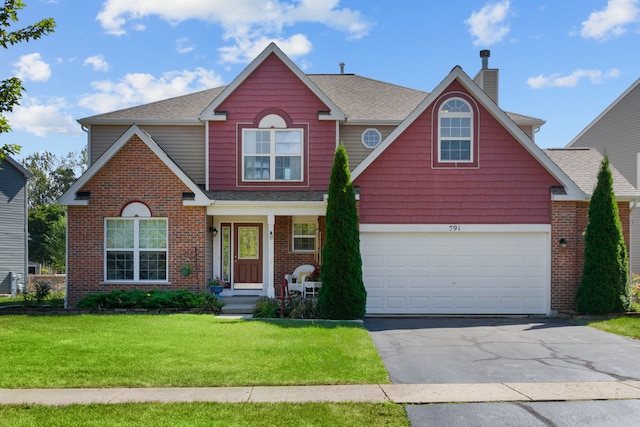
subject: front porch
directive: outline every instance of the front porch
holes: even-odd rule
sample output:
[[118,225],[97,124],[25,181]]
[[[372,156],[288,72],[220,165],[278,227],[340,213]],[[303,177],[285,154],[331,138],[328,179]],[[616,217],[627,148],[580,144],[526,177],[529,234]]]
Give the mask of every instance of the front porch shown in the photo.
[[207,281],[218,277],[225,285],[220,297],[254,297],[265,296],[273,298],[279,295],[282,281],[285,274],[289,274],[298,266],[302,264],[319,265],[321,260],[321,249],[324,243],[325,218],[323,203],[321,211],[308,212],[304,215],[279,215],[275,214],[257,215],[240,215],[222,214],[210,215],[207,222],[210,237],[207,244],[212,255],[206,270],[208,274]]

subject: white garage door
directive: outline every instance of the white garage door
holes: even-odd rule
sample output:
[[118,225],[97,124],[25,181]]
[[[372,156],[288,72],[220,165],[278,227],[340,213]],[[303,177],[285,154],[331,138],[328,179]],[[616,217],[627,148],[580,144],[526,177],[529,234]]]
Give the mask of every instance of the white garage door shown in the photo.
[[364,283],[367,291],[367,314],[547,314],[549,310],[550,286],[550,273],[549,232],[369,232],[361,230],[361,245]]

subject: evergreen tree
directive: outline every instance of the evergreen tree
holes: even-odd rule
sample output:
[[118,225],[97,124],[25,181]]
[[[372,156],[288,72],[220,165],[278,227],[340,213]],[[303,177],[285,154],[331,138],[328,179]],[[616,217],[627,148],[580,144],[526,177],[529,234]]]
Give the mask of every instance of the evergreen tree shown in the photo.
[[591,199],[588,212],[589,222],[586,229],[585,236],[584,269],[576,297],[578,311],[590,314],[603,314],[626,311],[629,307],[631,302],[630,289],[628,283],[628,258],[616,201],[613,189],[613,181],[608,158],[605,154],[598,175],[597,184]]
[[322,286],[319,292],[317,307],[319,315],[324,318],[337,319],[359,319],[364,317],[366,308],[366,291],[363,284],[357,209],[354,191],[350,179],[347,154],[343,144],[340,144],[335,153],[330,179],[328,201],[326,215],[326,243],[324,247],[321,271]]

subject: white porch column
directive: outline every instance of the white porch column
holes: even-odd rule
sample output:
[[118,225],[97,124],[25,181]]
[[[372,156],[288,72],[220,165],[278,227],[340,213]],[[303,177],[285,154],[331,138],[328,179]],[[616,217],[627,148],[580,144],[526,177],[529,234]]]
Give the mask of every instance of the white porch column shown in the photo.
[[267,239],[268,243],[268,253],[267,257],[268,261],[267,272],[267,293],[269,298],[275,298],[275,292],[274,273],[275,269],[274,264],[274,237],[275,215],[271,214],[267,215],[268,227],[268,235]]

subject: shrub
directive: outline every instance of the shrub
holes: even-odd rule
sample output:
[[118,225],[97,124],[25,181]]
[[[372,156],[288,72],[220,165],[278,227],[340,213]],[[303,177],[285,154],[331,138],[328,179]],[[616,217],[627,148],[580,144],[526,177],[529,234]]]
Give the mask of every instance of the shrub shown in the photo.
[[136,289],[134,290],[115,290],[108,293],[100,293],[87,295],[76,304],[78,308],[101,309],[136,309],[140,308],[153,309],[178,308],[179,309],[191,309],[198,312],[211,311],[218,315],[224,303],[214,296],[204,292],[196,294],[184,289],[180,290],[155,290],[147,291]]
[[40,303],[49,296],[52,290],[52,286],[50,282],[35,282],[34,287],[35,297],[37,302]]
[[[283,318],[310,319],[318,318],[316,311],[316,299],[307,299],[299,297],[295,297],[290,301],[285,301]],[[261,297],[257,302],[252,315],[257,318],[276,318],[280,317],[280,311],[281,303],[279,299]]]
[[275,318],[279,317],[280,313],[280,301],[276,299],[264,297],[259,298],[253,311],[253,316],[257,318]]

